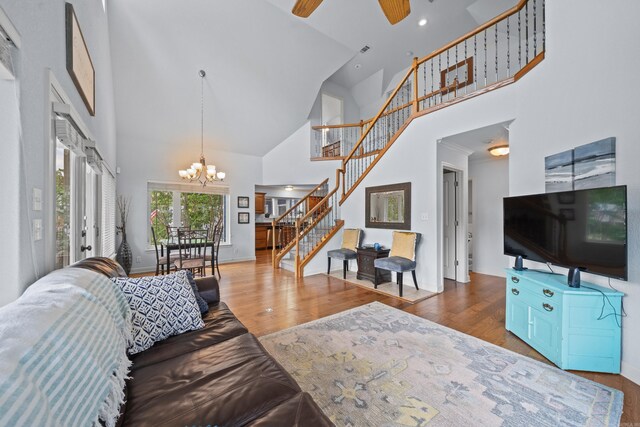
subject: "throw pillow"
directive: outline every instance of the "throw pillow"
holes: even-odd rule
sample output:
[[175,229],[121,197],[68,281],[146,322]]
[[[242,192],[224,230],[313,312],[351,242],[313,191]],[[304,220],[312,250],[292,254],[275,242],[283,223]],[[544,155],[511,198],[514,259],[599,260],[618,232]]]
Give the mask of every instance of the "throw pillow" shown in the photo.
[[203,328],[204,324],[196,300],[185,271],[181,271],[163,276],[153,276],[136,278],[120,277],[111,279],[118,285],[125,295],[132,311],[132,326],[133,344],[128,350],[129,354],[135,354],[150,348],[153,344],[170,336],[193,330]]
[[207,303],[202,297],[199,292],[196,282],[191,271],[186,270],[187,276],[193,292],[196,299],[197,304],[201,313],[204,314],[208,312],[209,308]]

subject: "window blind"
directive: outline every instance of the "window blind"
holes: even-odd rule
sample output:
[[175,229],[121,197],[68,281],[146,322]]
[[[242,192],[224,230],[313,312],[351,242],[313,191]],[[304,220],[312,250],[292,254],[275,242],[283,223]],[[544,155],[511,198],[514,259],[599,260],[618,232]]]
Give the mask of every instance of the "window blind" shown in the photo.
[[114,258],[116,251],[116,232],[115,228],[116,224],[116,184],[115,179],[111,173],[105,169],[102,176],[102,252],[103,256]]

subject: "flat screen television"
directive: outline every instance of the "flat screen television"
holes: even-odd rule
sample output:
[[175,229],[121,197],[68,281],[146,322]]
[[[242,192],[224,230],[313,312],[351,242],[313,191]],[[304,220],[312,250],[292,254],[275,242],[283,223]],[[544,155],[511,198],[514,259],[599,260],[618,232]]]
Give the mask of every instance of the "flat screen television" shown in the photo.
[[521,256],[526,260],[548,263],[569,268],[577,267],[582,271],[627,281],[627,186],[609,187],[511,197],[504,198],[504,255]]

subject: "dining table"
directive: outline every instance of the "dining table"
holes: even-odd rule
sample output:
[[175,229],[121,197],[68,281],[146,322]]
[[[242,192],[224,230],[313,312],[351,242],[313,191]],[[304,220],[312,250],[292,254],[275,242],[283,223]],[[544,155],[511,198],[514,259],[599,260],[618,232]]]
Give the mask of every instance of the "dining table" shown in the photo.
[[171,266],[171,261],[170,257],[171,251],[179,251],[181,247],[185,249],[189,248],[205,248],[204,252],[206,253],[206,248],[211,248],[212,259],[213,259],[215,243],[214,241],[207,241],[206,245],[203,243],[196,243],[184,244],[180,245],[176,242],[162,242],[162,246],[166,254],[167,265]]

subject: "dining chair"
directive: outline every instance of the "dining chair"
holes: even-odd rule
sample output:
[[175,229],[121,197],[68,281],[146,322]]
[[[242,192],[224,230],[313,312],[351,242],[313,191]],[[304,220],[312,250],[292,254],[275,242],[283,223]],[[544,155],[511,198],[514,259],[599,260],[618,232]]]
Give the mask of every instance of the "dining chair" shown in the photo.
[[154,246],[155,250],[156,260],[156,269],[155,274],[156,276],[160,274],[165,275],[165,268],[168,274],[171,270],[176,268],[174,263],[178,256],[176,255],[170,256],[170,260],[169,263],[164,255],[164,249],[162,244],[158,244],[154,228],[151,226],[151,232]]
[[394,231],[391,249],[388,257],[384,258],[379,258],[374,260],[374,267],[395,272],[396,272],[396,279],[399,289],[399,296],[403,297],[403,273],[411,271],[416,290],[419,290],[416,277],[415,270],[417,265],[416,260],[416,249],[421,237],[421,233]]
[[204,229],[200,230],[188,230],[177,230],[178,237],[179,257],[176,267],[180,270],[190,270],[194,276],[199,273],[201,277],[205,275],[205,269],[207,265],[207,261],[205,257],[208,240],[209,230]]
[[209,261],[212,269],[212,275],[214,275],[216,270],[220,279],[221,275],[219,269],[218,255],[219,249],[220,244],[223,233],[223,216],[221,215],[216,218],[212,221],[213,226],[208,230],[210,230],[209,241],[213,243],[212,250],[210,255],[205,254],[206,260]]
[[348,267],[349,260],[355,259],[357,258],[357,254],[356,250],[360,245],[363,234],[361,229],[344,229],[342,239],[341,249],[331,250],[327,252],[328,263],[327,274],[330,274],[331,268],[331,259],[335,258],[343,261],[343,279],[346,279],[346,274]]

